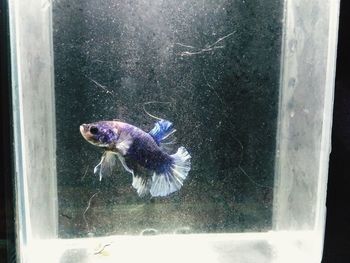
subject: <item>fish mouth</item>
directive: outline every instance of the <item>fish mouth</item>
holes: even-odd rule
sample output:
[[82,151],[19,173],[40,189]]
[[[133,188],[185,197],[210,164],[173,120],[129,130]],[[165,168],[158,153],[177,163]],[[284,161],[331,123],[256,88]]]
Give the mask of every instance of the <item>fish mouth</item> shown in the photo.
[[90,124],[81,124],[79,128],[81,134],[85,140],[94,145],[101,147],[106,147],[106,145],[101,145],[99,141],[95,139],[93,134],[91,134],[90,129],[92,125]]
[[81,126],[80,124],[79,130],[80,128],[80,132],[85,139],[89,140],[91,136],[89,136],[89,125],[87,124],[82,124]]
[[84,124],[80,125],[80,132],[83,134],[87,132],[88,130],[88,125],[87,124]]

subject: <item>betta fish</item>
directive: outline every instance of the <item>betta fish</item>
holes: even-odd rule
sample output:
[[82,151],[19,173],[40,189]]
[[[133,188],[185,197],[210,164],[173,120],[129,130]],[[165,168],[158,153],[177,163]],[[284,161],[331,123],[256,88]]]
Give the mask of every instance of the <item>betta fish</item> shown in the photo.
[[117,157],[124,168],[127,172],[132,173],[132,186],[136,189],[139,196],[142,197],[148,194],[152,196],[166,196],[180,189],[191,168],[191,156],[184,147],[178,147],[176,154],[170,154],[168,145],[173,142],[168,142],[169,137],[176,131],[171,122],[164,120],[160,120],[155,123],[154,128],[148,133],[133,125],[118,121],[101,121],[89,124],[81,124],[80,131],[82,135],[87,141],[96,146],[103,148],[104,150],[101,160],[94,170],[94,174],[99,173],[100,181],[105,173],[111,173]]

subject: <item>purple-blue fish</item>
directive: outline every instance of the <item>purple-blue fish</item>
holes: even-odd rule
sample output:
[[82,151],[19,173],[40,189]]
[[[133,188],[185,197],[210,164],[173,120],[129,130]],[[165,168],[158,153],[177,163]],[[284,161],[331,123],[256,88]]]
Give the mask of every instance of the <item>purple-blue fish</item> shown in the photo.
[[142,197],[149,194],[152,196],[166,196],[179,190],[182,186],[191,168],[191,156],[184,147],[179,147],[176,153],[172,154],[169,153],[169,139],[175,131],[172,123],[166,120],[161,120],[156,122],[154,128],[148,133],[135,126],[127,123],[116,121],[101,121],[89,124],[82,124],[80,127],[80,132],[85,139],[92,144],[105,149],[100,162],[95,168],[93,172],[99,174],[100,181],[106,173],[111,173],[117,157],[126,171],[132,174],[133,178],[132,185],[137,191],[138,195]]

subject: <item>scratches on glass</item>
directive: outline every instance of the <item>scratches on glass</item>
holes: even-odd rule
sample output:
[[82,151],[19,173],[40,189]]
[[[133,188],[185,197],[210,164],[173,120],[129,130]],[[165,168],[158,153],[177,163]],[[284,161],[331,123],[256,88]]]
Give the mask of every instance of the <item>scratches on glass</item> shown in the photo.
[[86,227],[89,231],[89,226],[88,221],[86,217],[86,214],[89,209],[90,209],[92,200],[93,200],[95,196],[96,196],[101,192],[99,191],[95,193],[90,197],[90,198],[88,202],[88,204],[86,208],[83,213],[83,218],[85,222],[86,226]]
[[205,46],[206,47],[201,48],[197,48],[192,46],[180,43],[174,43],[177,45],[181,47],[188,48],[192,50],[186,50],[179,53],[180,56],[183,57],[196,55],[200,55],[206,53],[215,51],[216,49],[220,49],[225,48],[225,45],[219,45],[221,42],[235,34],[235,31],[232,32],[218,39],[213,43]]
[[90,81],[94,83],[97,87],[101,88],[106,94],[110,94],[114,96],[115,96],[115,94],[105,86],[101,84],[95,80],[89,77],[87,77]]

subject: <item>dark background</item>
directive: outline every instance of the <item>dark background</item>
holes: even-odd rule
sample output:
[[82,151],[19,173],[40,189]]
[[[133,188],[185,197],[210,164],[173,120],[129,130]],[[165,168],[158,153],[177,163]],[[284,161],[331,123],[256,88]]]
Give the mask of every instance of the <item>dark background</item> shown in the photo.
[[[334,114],[332,150],[330,161],[327,203],[327,222],[323,263],[342,263],[346,263],[350,261],[350,207],[349,203],[350,173],[350,164],[349,160],[350,152],[350,76],[349,72],[350,66],[350,55],[349,51],[350,43],[350,39],[348,26],[350,25],[349,17],[350,5],[349,1],[343,0],[341,4],[337,68],[335,99]],[[1,28],[0,35],[0,71],[1,75],[0,98],[0,151],[1,155],[0,170],[0,262],[6,262],[6,248],[13,252],[14,229],[12,189],[11,155],[10,132],[11,123],[9,118],[10,114],[9,73],[9,56],[6,1],[0,1],[0,24]]]
[[[279,81],[281,38],[282,0],[263,1],[197,0],[166,1],[62,0],[53,3],[53,33],[57,143],[57,176],[59,212],[59,237],[116,234],[137,234],[146,228],[154,228],[163,234],[185,227],[192,233],[259,231],[271,229],[272,202]],[[176,128],[177,143],[175,149],[184,145],[192,155],[192,166],[183,188],[168,198],[140,199],[131,186],[131,177],[123,168],[115,169],[113,176],[103,178],[100,183],[93,174],[93,168],[99,161],[102,151],[86,142],[77,130],[80,124],[103,120],[119,119],[149,131],[156,122],[143,111],[143,104],[150,101],[165,102],[170,104],[150,104],[147,108],[152,114],[172,121]],[[94,195],[88,212],[84,214],[88,201]]]
[[10,114],[11,110],[10,85],[10,62],[8,21],[7,1],[0,1],[0,262],[14,262],[15,256],[15,239],[13,201],[13,180],[12,165],[11,130],[11,125]]
[[350,262],[350,51],[350,15],[350,1],[345,0],[341,1],[339,32],[337,65],[335,89],[335,99],[333,119],[332,144],[332,150],[330,159],[327,200],[327,214],[326,231],[323,263],[341,263]]

